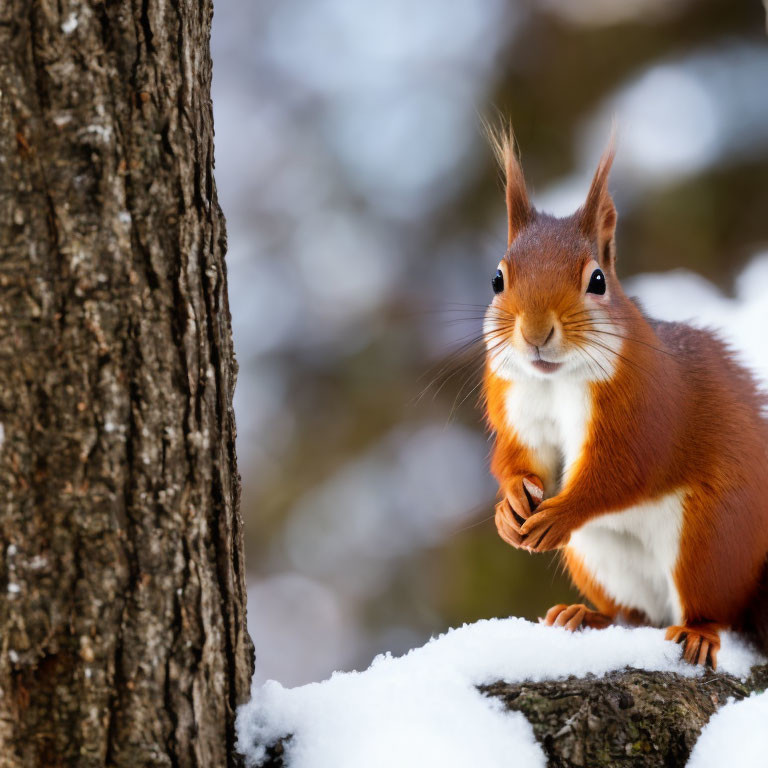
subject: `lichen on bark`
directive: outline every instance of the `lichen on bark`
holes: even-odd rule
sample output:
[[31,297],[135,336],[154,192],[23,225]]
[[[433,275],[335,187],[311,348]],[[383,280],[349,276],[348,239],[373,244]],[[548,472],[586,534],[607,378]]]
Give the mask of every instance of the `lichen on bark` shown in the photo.
[[614,672],[601,677],[571,678],[560,681],[512,683],[499,682],[482,688],[484,694],[500,699],[507,709],[523,713],[533,727],[535,736],[545,752],[549,768],[629,766],[633,768],[656,768],[685,765],[701,730],[714,712],[731,698],[738,700],[768,687],[768,666],[756,667],[745,682],[726,674],[710,672],[698,677],[684,677],[678,674],[630,669]]
[[225,231],[214,182],[209,40],[212,11],[211,0],[136,0],[122,4],[79,0],[10,0],[0,6],[0,532],[0,765],[224,766],[234,764],[234,710],[248,695],[253,652],[245,627],[245,590],[232,396],[236,374],[226,290]]

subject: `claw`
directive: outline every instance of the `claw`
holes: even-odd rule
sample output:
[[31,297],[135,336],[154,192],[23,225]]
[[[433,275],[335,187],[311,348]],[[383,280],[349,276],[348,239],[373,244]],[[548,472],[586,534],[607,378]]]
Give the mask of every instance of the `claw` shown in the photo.
[[531,509],[534,509],[543,499],[543,487],[540,480],[534,476],[530,475],[523,478],[523,486],[529,497]]
[[540,479],[533,474],[510,479],[505,487],[506,493],[495,509],[495,519],[498,532],[502,539],[516,548],[525,548],[521,529],[538,505],[543,495],[543,485]]
[[571,631],[575,631],[583,627],[587,627],[599,629],[607,627],[611,622],[611,617],[593,610],[582,604],[576,604],[570,605],[560,604],[550,608],[542,622],[549,626],[559,626]]
[[708,623],[695,625],[670,626],[666,633],[666,639],[684,646],[682,656],[685,661],[694,665],[710,665],[713,669],[717,669],[717,657],[720,645],[718,626]]

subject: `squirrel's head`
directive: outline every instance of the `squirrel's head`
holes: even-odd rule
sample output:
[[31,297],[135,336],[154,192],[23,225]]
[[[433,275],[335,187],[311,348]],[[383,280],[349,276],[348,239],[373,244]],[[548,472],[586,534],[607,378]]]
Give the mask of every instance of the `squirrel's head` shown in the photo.
[[602,156],[583,207],[567,218],[558,218],[536,211],[529,200],[521,167],[516,156],[512,132],[490,133],[492,144],[505,176],[508,223],[508,247],[492,280],[493,298],[486,314],[483,331],[491,370],[504,379],[516,379],[522,376],[548,378],[557,375],[574,375],[589,380],[610,379],[622,339],[619,310],[626,302],[615,273],[615,242],[616,210],[607,189],[608,176],[614,156],[613,139]]

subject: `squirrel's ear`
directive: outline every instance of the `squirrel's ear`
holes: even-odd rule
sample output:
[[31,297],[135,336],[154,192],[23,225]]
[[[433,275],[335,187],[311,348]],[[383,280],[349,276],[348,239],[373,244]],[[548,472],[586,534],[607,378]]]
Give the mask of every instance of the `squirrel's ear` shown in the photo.
[[582,232],[591,240],[597,243],[597,250],[598,260],[602,267],[609,267],[615,258],[615,247],[614,238],[617,219],[617,214],[615,206],[607,188],[608,179],[615,154],[615,139],[612,133],[609,143],[600,160],[589,190],[586,201],[579,213],[579,222]]
[[506,203],[508,218],[508,247],[520,232],[531,220],[533,216],[533,210],[530,204],[521,167],[516,152],[516,146],[513,132],[511,126],[504,125],[495,129],[486,122],[484,126],[490,143],[500,167],[504,175],[506,194]]

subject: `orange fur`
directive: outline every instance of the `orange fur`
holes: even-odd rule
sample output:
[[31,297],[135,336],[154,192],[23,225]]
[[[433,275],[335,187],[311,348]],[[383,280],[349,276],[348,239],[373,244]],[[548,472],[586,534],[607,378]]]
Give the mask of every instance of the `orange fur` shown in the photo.
[[[516,378],[496,372],[488,359],[484,380],[488,424],[496,436],[491,468],[505,496],[519,497],[519,478],[531,473],[540,477],[547,492],[539,508],[497,507],[497,526],[509,543],[532,550],[563,548],[566,566],[576,586],[605,615],[635,622],[645,620],[635,605],[617,605],[609,596],[611,584],[600,584],[568,544],[571,533],[595,518],[655,500],[685,488],[680,541],[673,577],[683,614],[683,624],[669,634],[685,644],[685,659],[716,664],[717,628],[751,629],[768,626],[768,620],[754,608],[764,596],[768,557],[768,426],[763,415],[766,399],[747,370],[741,367],[725,344],[709,332],[685,325],[652,321],[623,293],[615,272],[614,230],[617,214],[606,188],[613,148],[604,155],[584,207],[569,218],[557,219],[537,212],[530,206],[510,139],[505,164],[508,174],[507,203],[510,222],[510,245],[503,260],[506,289],[495,297],[488,314],[494,324],[485,332],[489,351],[506,345],[524,355],[550,350],[544,339],[555,328],[551,355],[602,354],[610,366],[588,383],[592,417],[578,458],[563,476],[546,465],[509,422],[505,407]],[[604,297],[584,297],[584,281],[594,261],[603,269],[609,290]],[[619,329],[620,351],[604,350],[612,333],[605,328]],[[575,608],[568,615],[576,625],[580,614]],[[595,324],[594,312],[608,319]]]

